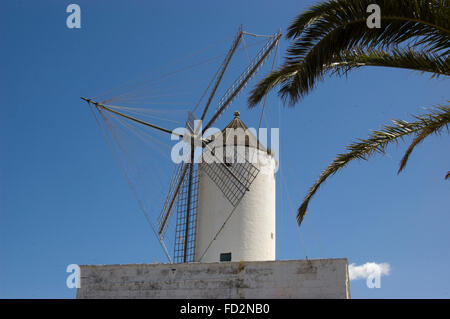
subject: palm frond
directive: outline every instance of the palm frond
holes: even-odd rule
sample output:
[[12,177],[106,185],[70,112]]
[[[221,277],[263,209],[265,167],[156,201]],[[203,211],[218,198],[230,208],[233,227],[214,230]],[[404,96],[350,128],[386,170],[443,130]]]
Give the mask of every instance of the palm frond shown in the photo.
[[397,173],[399,174],[404,168],[406,165],[410,155],[415,147],[427,137],[434,132],[433,131],[432,129],[427,127],[423,129],[420,133],[418,133],[406,151],[400,162],[400,166]]
[[382,67],[399,68],[422,72],[428,72],[432,73],[432,77],[438,77],[442,75],[450,76],[450,57],[444,57],[440,55],[428,52],[416,51],[411,48],[400,49],[394,48],[389,51],[371,48],[366,49],[359,47],[350,50],[346,50],[341,52],[332,59],[329,64],[323,67],[322,73],[313,78],[310,77],[310,70],[305,62],[294,66],[288,66],[278,70],[274,71],[258,83],[256,87],[253,89],[249,98],[249,107],[253,107],[275,86],[285,82],[285,84],[280,90],[282,97],[295,95],[300,98],[306,95],[313,89],[317,82],[322,79],[329,72],[335,73],[341,76],[356,68],[371,66]]
[[[314,6],[297,17],[288,29],[287,37],[294,41],[288,49],[285,62],[278,73],[283,76],[283,80],[278,82],[283,84],[279,91],[280,95],[292,105],[309,92],[314,86],[316,81],[322,78],[324,73],[329,65],[344,52],[357,48],[370,48],[383,50],[396,48],[400,45],[416,48],[424,52],[430,52],[441,57],[445,60],[450,51],[450,10],[449,1],[429,0],[413,0],[409,1],[389,0],[331,0]],[[366,11],[368,4],[378,4],[381,9],[381,28],[367,28],[366,21],[368,15]],[[266,87],[255,88],[248,102],[253,106],[260,101],[262,97],[258,92],[264,92],[273,87],[273,82],[265,83]]]
[[[450,30],[450,7],[448,1],[430,0],[329,0],[314,6],[299,15],[288,28],[287,37],[294,41],[289,51],[294,60],[298,57],[304,57],[314,47],[327,38],[343,41],[340,48],[350,47],[360,44],[366,46],[391,46],[410,41],[414,43],[426,46],[432,50],[448,49]],[[368,28],[366,23],[369,15],[366,8],[371,4],[377,4],[380,8],[380,14],[381,28]]]
[[309,190],[301,205],[298,210],[297,217],[297,221],[299,226],[303,220],[306,213],[309,202],[314,195],[327,178],[333,175],[352,161],[357,159],[362,160],[366,160],[371,156],[377,153],[384,153],[387,146],[393,142],[399,143],[398,141],[409,135],[415,134],[431,128],[433,132],[439,132],[442,128],[447,127],[450,122],[450,106],[438,106],[429,113],[421,116],[414,116],[415,121],[411,122],[407,122],[402,120],[393,120],[393,125],[383,127],[382,130],[372,132],[367,139],[360,139],[346,147],[348,152],[338,155],[328,167],[323,171],[318,179]]
[[405,153],[400,162],[400,166],[398,172],[398,174],[403,170],[406,165],[408,161],[409,157],[416,146],[422,142],[425,138],[434,133],[439,134],[442,128],[442,126],[438,125],[432,125],[425,127],[422,131],[418,132],[408,148]]
[[260,81],[256,87],[252,91],[249,98],[249,108],[256,106],[262,99],[272,88],[281,83],[285,81],[296,73],[298,71],[288,72],[285,70],[278,70],[270,72],[270,74]]
[[365,50],[361,48],[356,48],[351,51],[345,51],[335,58],[329,67],[335,69],[334,71],[340,74],[347,74],[351,69],[367,66],[371,66],[395,68],[399,68],[422,72],[428,72],[432,73],[432,77],[438,77],[442,75],[450,76],[450,57],[445,57],[435,54],[427,52],[419,51],[410,48],[402,49],[393,49],[389,51],[373,49],[371,48]]

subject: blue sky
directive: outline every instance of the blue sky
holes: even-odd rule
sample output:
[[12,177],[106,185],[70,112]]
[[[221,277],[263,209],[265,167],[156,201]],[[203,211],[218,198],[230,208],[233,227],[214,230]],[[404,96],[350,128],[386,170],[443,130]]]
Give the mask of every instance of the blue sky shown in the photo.
[[[0,6],[0,262],[0,298],[74,298],[75,292],[65,286],[67,264],[141,263],[166,260],[85,103],[80,102],[79,96],[92,96],[167,64],[188,52],[233,35],[241,23],[250,32],[270,34],[281,28],[283,33],[295,15],[316,1],[230,1],[226,3],[213,1],[75,1],[82,9],[82,28],[78,30],[66,28],[66,8],[71,1],[1,1]],[[347,257],[350,263],[385,262],[391,265],[391,274],[382,278],[381,289],[368,289],[363,280],[351,282],[352,298],[450,298],[449,207],[450,182],[444,180],[450,154],[448,135],[432,136],[416,148],[404,172],[397,176],[398,164],[407,144],[389,147],[386,156],[377,156],[368,162],[356,162],[327,181],[311,202],[308,214],[299,231],[295,221],[294,212],[309,187],[328,164],[354,138],[367,136],[369,129],[376,129],[393,118],[410,119],[411,114],[427,112],[425,108],[448,100],[449,82],[445,79],[430,79],[428,75],[401,70],[367,68],[353,72],[346,78],[330,77],[294,108],[283,107],[275,94],[269,96],[267,103],[273,115],[273,125],[280,127],[281,153],[277,184],[277,259]],[[245,94],[241,105],[232,105],[242,112],[241,118],[250,126],[257,122],[259,110],[245,111]],[[188,88],[199,97],[203,86],[191,83]],[[234,109],[227,112],[219,126],[231,120]],[[283,57],[287,42],[282,39],[279,54]]]

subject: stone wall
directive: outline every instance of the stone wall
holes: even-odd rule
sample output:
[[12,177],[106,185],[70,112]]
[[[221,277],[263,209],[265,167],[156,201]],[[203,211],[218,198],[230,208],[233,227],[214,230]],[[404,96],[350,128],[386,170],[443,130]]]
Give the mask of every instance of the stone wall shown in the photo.
[[81,266],[81,287],[77,291],[77,298],[350,298],[350,291],[347,259],[319,259],[315,260],[300,260],[206,263],[170,264],[140,264],[118,265],[87,265]]

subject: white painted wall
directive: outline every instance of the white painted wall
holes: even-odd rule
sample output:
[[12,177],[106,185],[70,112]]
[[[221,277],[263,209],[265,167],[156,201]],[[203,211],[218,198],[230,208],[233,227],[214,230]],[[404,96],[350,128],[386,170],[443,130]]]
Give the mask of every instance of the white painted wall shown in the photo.
[[200,169],[199,174],[196,245],[194,260],[198,262],[218,262],[221,253],[232,252],[232,261],[252,261],[275,260],[275,159],[266,152],[253,148],[257,153],[257,160],[254,164],[261,170],[242,199],[221,231],[217,234],[233,210],[232,205],[206,173]]
[[81,270],[81,286],[77,291],[77,298],[180,298],[184,299],[203,298],[343,298],[350,298],[350,289],[348,273],[348,260],[344,259],[335,259],[273,261],[218,263],[153,264],[80,266]]

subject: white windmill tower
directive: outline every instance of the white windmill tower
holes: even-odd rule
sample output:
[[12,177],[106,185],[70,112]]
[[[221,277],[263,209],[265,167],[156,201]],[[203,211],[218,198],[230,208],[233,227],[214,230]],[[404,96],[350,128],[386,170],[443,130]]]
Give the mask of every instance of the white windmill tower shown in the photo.
[[212,154],[207,150],[212,150],[215,156],[221,153],[225,164],[237,178],[235,180],[223,166],[213,163],[201,163],[199,171],[198,200],[194,262],[275,260],[275,161],[273,157],[268,151],[247,128],[239,117],[239,112],[235,112],[235,117],[219,134],[215,135],[215,139],[204,152],[203,159]]
[[[266,43],[246,68],[225,93],[211,118],[201,130],[194,126],[195,116],[190,112],[184,133],[180,134],[120,112],[110,106],[85,98],[81,98],[101,112],[105,111],[151,128],[181,137],[194,149],[196,144],[203,148],[202,162],[197,164],[192,150],[190,160],[177,165],[173,174],[169,191],[158,220],[156,234],[168,257],[170,262],[180,263],[193,262],[244,261],[275,260],[275,159],[247,128],[236,111],[235,117],[223,131],[223,140],[218,139],[217,133],[206,139],[203,137],[248,82],[253,77],[274,48],[278,45],[282,33],[278,32],[268,37]],[[240,28],[227,55],[218,70],[216,80],[200,118],[203,122],[218,87],[233,55],[245,34],[258,36],[244,31]],[[176,219],[174,251],[172,256],[167,249],[164,241],[169,221],[174,214]]]

